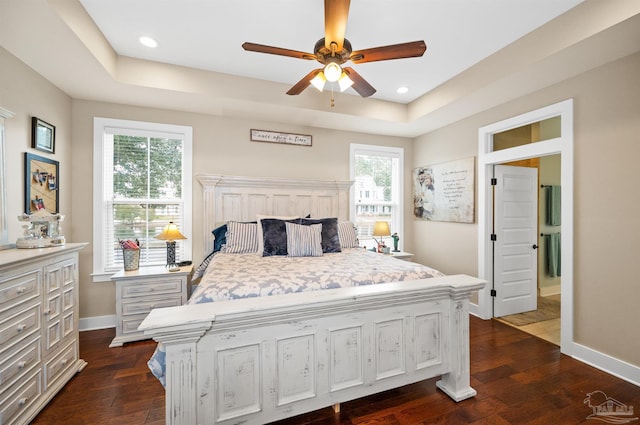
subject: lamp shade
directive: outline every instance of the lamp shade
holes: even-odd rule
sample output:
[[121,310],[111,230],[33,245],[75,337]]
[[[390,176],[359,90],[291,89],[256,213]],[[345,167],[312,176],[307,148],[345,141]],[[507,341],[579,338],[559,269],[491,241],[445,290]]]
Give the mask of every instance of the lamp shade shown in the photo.
[[373,234],[373,236],[387,236],[391,235],[390,230],[389,223],[385,221],[376,221],[374,225]]
[[155,236],[156,239],[168,241],[183,240],[187,238],[179,232],[177,225],[170,221],[169,223],[163,230],[159,235]]

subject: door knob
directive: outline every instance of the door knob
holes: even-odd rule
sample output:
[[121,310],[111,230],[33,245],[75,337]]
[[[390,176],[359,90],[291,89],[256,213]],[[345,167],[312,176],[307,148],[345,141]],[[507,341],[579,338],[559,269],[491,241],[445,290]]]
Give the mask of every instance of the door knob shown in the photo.
[[532,248],[534,249],[538,249],[538,245],[534,244],[533,244]]

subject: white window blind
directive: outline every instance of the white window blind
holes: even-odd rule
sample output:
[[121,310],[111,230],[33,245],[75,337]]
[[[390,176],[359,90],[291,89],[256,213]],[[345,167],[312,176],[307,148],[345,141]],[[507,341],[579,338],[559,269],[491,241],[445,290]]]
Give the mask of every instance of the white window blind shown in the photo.
[[116,271],[123,267],[122,252],[119,241],[129,239],[140,242],[140,266],[153,265],[162,265],[166,263],[166,242],[155,238],[169,222],[175,223],[187,240],[176,241],[176,257],[178,261],[191,258],[190,228],[191,208],[191,128],[149,123],[96,119],[95,136],[99,145],[100,158],[94,159],[94,168],[99,162],[94,179],[94,188],[99,185],[99,191],[94,194],[94,241],[99,253],[94,252],[94,275]]

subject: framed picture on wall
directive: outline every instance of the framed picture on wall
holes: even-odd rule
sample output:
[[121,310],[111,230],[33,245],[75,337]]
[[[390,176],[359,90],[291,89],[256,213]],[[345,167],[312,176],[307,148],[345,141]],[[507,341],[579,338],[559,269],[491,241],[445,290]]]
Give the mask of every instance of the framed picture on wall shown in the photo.
[[25,213],[30,214],[43,209],[53,214],[59,212],[59,189],[58,185],[59,177],[59,162],[54,160],[29,153],[25,153],[25,200],[24,209]]
[[51,153],[55,153],[55,126],[52,125],[36,117],[32,117],[32,148]]

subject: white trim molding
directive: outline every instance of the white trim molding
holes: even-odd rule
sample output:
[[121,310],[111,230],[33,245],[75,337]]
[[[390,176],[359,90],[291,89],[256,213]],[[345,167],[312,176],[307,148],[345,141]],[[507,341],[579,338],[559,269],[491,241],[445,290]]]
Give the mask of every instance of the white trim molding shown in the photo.
[[640,367],[634,365],[595,350],[580,344],[574,342],[572,352],[573,358],[597,368],[637,386],[640,386]]

